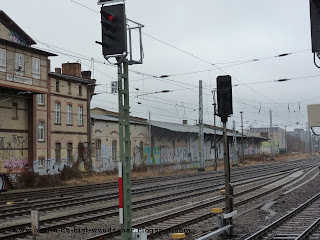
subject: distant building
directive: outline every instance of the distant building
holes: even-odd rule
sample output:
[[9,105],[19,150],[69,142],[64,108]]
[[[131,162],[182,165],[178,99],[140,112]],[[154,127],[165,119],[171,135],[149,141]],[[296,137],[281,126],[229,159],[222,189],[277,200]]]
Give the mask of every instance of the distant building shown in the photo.
[[274,153],[279,153],[281,154],[286,152],[287,148],[287,146],[285,134],[285,130],[281,128],[277,127],[273,127],[271,128],[252,128],[247,132],[256,136],[258,136],[263,137],[270,140],[264,141],[262,142],[261,151],[261,153],[266,153],[270,154],[271,152],[271,130],[273,134],[273,145]]
[[[188,125],[186,121],[182,124],[150,120],[151,134],[149,131],[149,124],[148,120],[130,116],[131,143],[131,163],[136,166],[143,165],[151,165],[167,166],[175,168],[198,168],[198,155],[199,151],[198,142],[198,133],[199,127],[196,125]],[[96,171],[112,170],[116,168],[119,160],[119,130],[118,113],[99,108],[91,109],[92,137],[94,141],[93,158],[93,164]],[[214,131],[213,126],[204,125],[204,158],[206,162],[206,166],[212,165],[214,157]],[[264,138],[244,135],[245,149],[251,149],[245,151],[245,154],[252,154],[260,152],[260,146]],[[223,145],[221,128],[217,128],[217,150],[219,159],[223,159]],[[228,130],[228,137],[230,157],[232,159],[232,140],[233,136],[232,131]],[[236,135],[239,148],[241,141],[241,136],[238,132]]]

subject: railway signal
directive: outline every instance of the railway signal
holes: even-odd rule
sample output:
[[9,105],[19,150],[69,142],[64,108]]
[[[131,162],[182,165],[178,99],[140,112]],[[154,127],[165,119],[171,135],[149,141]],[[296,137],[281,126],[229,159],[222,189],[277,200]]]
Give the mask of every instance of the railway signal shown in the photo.
[[310,12],[311,30],[312,49],[312,51],[313,53],[318,52],[320,52],[320,0],[310,0]]
[[123,4],[118,4],[114,5],[103,6],[101,9],[101,16],[102,38],[102,42],[96,42],[102,45],[103,57],[120,56],[125,56],[127,53],[126,25],[125,5]]
[[232,98],[232,93],[231,76],[227,75],[223,76],[217,76],[217,88],[218,110],[218,117],[219,115],[223,124],[223,132],[224,154],[224,161],[225,183],[225,205],[226,205],[225,209],[227,218],[224,219],[223,224],[224,226],[231,225],[230,229],[228,231],[228,236],[232,236],[233,234],[232,221],[232,217],[234,213],[233,210],[233,197],[234,197],[232,184],[230,184],[231,180],[230,175],[230,163],[228,145],[227,132],[226,125],[228,117],[233,113]]

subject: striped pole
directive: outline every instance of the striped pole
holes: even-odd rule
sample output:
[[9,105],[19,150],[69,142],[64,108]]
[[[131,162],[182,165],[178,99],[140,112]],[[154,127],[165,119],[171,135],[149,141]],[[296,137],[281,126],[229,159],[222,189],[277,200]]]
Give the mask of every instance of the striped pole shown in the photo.
[[118,162],[119,181],[119,220],[120,224],[122,224],[124,223],[123,210],[123,181],[122,176],[123,178],[123,173],[122,162]]

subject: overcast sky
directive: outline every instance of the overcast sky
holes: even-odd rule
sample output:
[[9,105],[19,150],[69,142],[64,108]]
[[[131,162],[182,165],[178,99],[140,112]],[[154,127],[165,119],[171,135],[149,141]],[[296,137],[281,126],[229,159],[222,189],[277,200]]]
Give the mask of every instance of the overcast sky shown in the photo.
[[[232,76],[234,113],[229,119],[228,127],[232,127],[232,120],[236,121],[237,130],[241,124],[240,111],[244,112],[244,127],[268,127],[270,122],[269,111],[273,110],[273,124],[280,127],[288,126],[289,130],[305,126],[307,121],[307,105],[320,103],[320,70],[314,66],[311,49],[309,10],[309,1],[295,0],[270,0],[266,1],[248,0],[204,0],[200,1],[180,0],[171,1],[167,0],[158,1],[152,0],[126,0],[126,17],[145,25],[143,29],[143,44],[145,57],[143,64],[130,66],[130,95],[131,115],[147,118],[150,110],[152,119],[173,122],[180,122],[186,118],[191,125],[198,119],[198,88],[199,80],[203,80],[204,94],[204,123],[213,124],[213,102],[212,91],[216,86],[216,76],[228,74]],[[110,93],[110,83],[118,78],[116,68],[104,61],[101,48],[95,41],[101,41],[100,7],[95,0],[29,0],[17,0],[15,1],[2,1],[1,8],[26,32],[38,43],[36,47],[57,53],[60,56],[51,58],[51,70],[65,62],[81,62],[83,70],[93,70],[98,85],[95,92],[101,93],[94,97],[91,107],[100,107],[113,111],[118,109],[117,96]],[[170,93],[147,94],[162,90],[175,90]],[[292,79],[285,82],[271,82],[280,79]],[[283,57],[274,57],[286,53],[293,53]],[[169,78],[155,78],[162,75],[169,75]],[[136,40],[133,47],[138,48]]]

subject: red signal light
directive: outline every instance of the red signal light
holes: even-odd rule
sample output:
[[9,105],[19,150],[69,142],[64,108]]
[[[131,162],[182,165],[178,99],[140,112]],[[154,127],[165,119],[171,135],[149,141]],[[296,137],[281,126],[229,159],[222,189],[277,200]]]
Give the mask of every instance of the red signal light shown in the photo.
[[115,16],[110,14],[108,17],[108,20],[113,21],[115,17],[113,17]]

